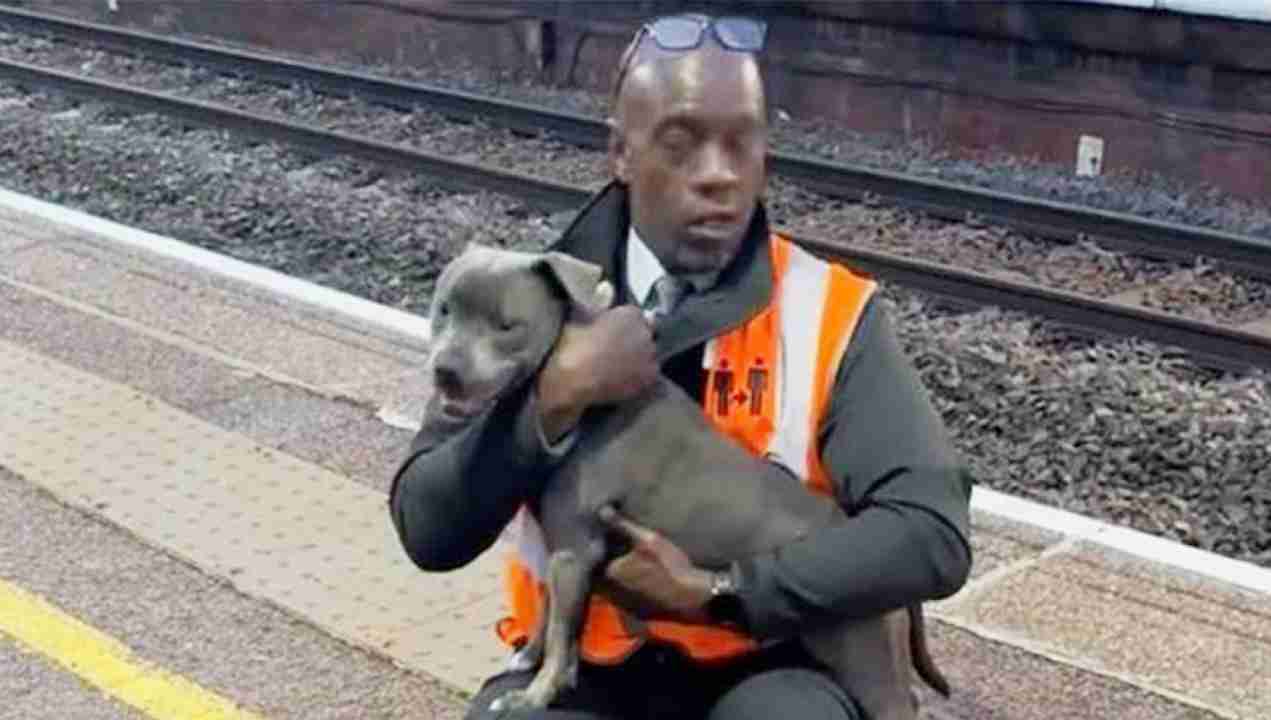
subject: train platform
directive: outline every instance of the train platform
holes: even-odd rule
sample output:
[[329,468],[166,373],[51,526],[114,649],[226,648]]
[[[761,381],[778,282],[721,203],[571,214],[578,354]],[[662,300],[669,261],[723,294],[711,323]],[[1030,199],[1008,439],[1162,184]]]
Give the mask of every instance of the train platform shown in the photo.
[[[0,190],[0,698],[3,718],[386,718],[461,717],[464,697],[506,660],[491,627],[501,613],[497,549],[455,573],[429,574],[416,570],[400,549],[387,515],[386,488],[417,423],[427,336],[424,319],[177,242]],[[955,688],[951,701],[928,696],[927,718],[1117,718],[1135,720],[1271,717],[1271,571],[977,487],[974,499],[975,574],[962,593],[929,606],[932,652]]]

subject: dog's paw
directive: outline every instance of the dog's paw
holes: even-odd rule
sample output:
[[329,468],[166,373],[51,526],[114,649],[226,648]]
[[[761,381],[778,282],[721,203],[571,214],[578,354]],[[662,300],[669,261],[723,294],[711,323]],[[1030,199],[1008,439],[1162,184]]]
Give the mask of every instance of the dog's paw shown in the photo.
[[514,690],[507,693],[494,700],[490,706],[490,711],[497,712],[536,709],[541,709],[545,706],[537,702],[526,690]]
[[525,672],[537,669],[541,661],[541,654],[536,654],[532,652],[527,652],[523,650],[514,654],[508,663],[507,670],[515,672]]

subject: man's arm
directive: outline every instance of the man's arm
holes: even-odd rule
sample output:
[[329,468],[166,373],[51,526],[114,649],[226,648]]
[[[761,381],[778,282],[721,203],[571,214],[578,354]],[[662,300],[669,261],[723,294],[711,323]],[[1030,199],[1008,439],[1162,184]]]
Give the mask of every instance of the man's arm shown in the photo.
[[957,456],[915,370],[902,351],[882,304],[874,299],[866,309],[840,369],[820,438],[823,463],[837,485],[838,498],[851,516],[847,521],[821,530],[800,541],[740,563],[742,623],[757,637],[775,637],[795,632],[805,619],[823,616],[864,617],[917,602],[950,596],[963,586],[970,571],[969,506],[972,478]]
[[567,437],[552,446],[541,434],[537,394],[526,389],[509,396],[458,432],[442,440],[434,439],[427,428],[421,430],[412,443],[411,451],[394,476],[389,497],[391,517],[406,553],[420,568],[434,572],[462,567],[490,547],[525,499],[539,492],[553,461],[567,452],[573,438]]

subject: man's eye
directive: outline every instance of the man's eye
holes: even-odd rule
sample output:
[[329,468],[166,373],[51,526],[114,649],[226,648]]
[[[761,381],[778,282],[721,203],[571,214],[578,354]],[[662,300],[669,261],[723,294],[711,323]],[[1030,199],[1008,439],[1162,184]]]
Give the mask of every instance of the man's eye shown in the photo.
[[683,148],[688,147],[692,140],[686,133],[678,132],[670,134],[664,138],[663,143],[667,148]]
[[664,148],[672,155],[682,155],[691,151],[693,143],[693,138],[688,132],[678,130],[667,133],[663,137],[661,143]]

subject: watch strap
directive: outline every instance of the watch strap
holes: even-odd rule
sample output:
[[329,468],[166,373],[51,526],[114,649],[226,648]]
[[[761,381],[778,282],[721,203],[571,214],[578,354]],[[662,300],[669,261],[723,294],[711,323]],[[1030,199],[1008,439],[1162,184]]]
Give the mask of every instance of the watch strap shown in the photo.
[[727,570],[713,572],[710,590],[711,596],[707,604],[706,610],[709,617],[717,623],[738,626],[743,626],[745,622],[744,612],[740,598],[740,574],[735,565],[730,565]]

